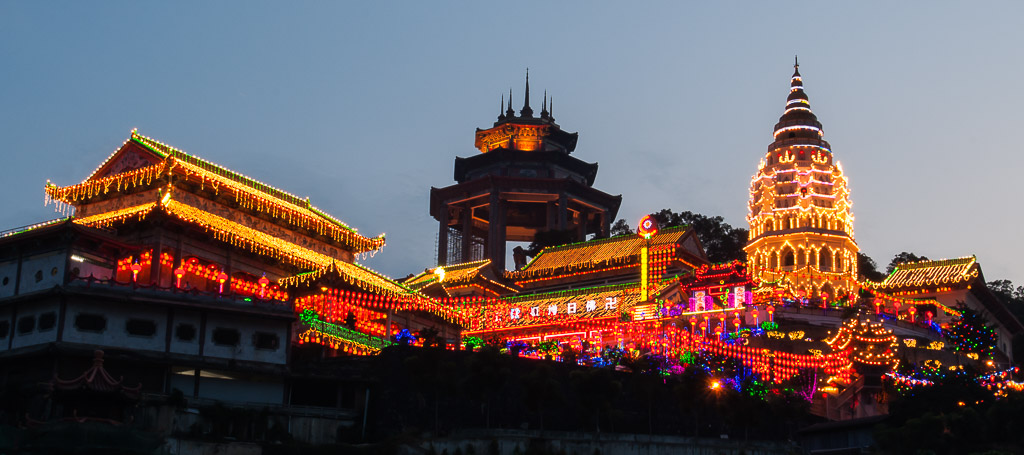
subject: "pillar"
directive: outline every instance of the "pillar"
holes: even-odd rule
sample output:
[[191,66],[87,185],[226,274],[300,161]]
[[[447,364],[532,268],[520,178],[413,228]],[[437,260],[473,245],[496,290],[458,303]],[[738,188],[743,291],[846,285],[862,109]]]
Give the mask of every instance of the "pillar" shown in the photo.
[[504,217],[504,208],[497,191],[491,191],[489,209],[490,207],[489,229],[487,242],[488,256],[492,262],[492,267],[499,272],[505,270],[506,242],[506,229]]
[[566,193],[562,193],[559,195],[558,208],[558,230],[566,230],[567,228],[568,202]]
[[449,221],[449,212],[447,204],[443,204],[445,206],[441,208],[438,237],[437,265],[446,265],[448,260],[448,233],[449,229],[448,225]]
[[460,262],[463,263],[471,261],[472,231],[472,206],[467,202],[462,212],[462,224],[461,255]]

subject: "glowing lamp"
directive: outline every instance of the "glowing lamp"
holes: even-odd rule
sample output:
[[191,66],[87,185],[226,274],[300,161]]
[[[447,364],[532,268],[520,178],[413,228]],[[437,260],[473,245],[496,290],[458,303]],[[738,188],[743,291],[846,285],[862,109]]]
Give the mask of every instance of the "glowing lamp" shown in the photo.
[[185,273],[185,271],[183,267],[179,266],[178,268],[174,270],[174,274],[176,278],[176,287],[180,288],[181,286],[181,280],[183,277]]
[[773,321],[774,306],[769,305],[766,309],[768,313],[770,322],[774,322]]
[[912,306],[908,308],[908,312],[910,317],[910,322],[913,323],[915,322],[914,317],[917,311],[916,307]]
[[266,278],[265,272],[259,280],[258,281],[258,285],[259,283],[261,289],[260,292],[260,299],[265,298],[266,287],[267,287],[270,281],[267,277]]
[[219,293],[223,293],[224,291],[224,284],[225,282],[228,278],[227,274],[222,271],[217,275],[217,277],[219,285]]
[[142,265],[138,262],[136,262],[131,265],[130,269],[132,270],[133,276],[133,281],[137,281],[138,274],[142,269]]
[[652,215],[648,215],[640,219],[640,224],[636,228],[636,233],[645,239],[649,239],[658,233],[658,222]]

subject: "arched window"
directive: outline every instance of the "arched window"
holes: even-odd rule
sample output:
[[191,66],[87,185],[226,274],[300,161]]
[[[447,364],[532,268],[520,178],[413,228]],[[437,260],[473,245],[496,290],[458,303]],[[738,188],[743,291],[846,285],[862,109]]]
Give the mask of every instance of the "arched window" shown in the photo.
[[791,249],[788,248],[783,251],[783,260],[782,267],[790,267],[794,266],[795,262],[794,253]]
[[799,267],[803,267],[806,263],[806,251],[802,247],[797,250],[797,264]]
[[832,267],[832,254],[828,248],[822,248],[819,253],[819,262],[818,266],[819,270],[824,271],[831,271]]
[[774,253],[771,253],[770,258],[770,268],[773,269],[777,269],[778,267],[778,255]]

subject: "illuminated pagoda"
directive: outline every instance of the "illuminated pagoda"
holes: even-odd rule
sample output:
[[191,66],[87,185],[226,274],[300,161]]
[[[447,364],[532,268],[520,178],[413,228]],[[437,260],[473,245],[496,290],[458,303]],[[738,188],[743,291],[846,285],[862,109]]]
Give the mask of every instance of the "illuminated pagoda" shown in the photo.
[[593,188],[598,166],[571,156],[576,147],[578,134],[563,131],[555,121],[546,92],[539,117],[535,117],[531,105],[528,74],[523,106],[517,116],[513,106],[511,90],[507,104],[502,100],[502,111],[491,128],[476,130],[475,145],[481,154],[466,158],[456,157],[454,177],[458,184],[442,188],[431,188],[429,213],[439,222],[437,263],[442,266],[488,259],[498,275],[505,270],[507,241],[531,242],[539,232],[552,230],[571,231],[576,241],[583,241],[590,234],[606,238],[621,201],[621,196],[613,196]]
[[756,281],[786,287],[794,295],[807,297],[818,296],[827,301],[853,293],[857,288],[857,254],[859,249],[854,239],[853,216],[847,183],[841,165],[834,161],[830,145],[823,138],[822,126],[812,111],[796,63],[785,111],[774,128],[774,138],[751,181],[748,221],[750,226],[749,240],[745,249]]
[[[50,378],[32,376],[36,370],[67,377],[81,373],[81,363],[97,348],[105,351],[105,368],[129,383],[142,383],[142,393],[170,394],[176,388],[188,399],[287,405],[350,406],[332,417],[333,426],[351,419],[365,385],[344,377],[312,378],[295,370],[325,358],[376,352],[392,343],[394,333],[434,328],[448,344],[459,340],[463,316],[416,291],[354,262],[358,256],[374,253],[384,246],[384,236],[368,237],[298,197],[132,131],[127,140],[82,183],[62,187],[47,182],[45,194],[68,218],[0,234],[0,354],[13,382],[40,383]],[[30,367],[41,362],[49,366],[41,369]]]

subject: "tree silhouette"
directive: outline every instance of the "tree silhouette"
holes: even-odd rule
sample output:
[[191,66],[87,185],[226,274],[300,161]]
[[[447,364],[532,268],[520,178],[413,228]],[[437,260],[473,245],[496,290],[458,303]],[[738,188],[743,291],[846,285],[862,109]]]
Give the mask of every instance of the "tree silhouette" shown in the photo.
[[924,256],[919,256],[910,252],[902,252],[896,255],[895,255],[888,265],[885,273],[888,275],[892,273],[898,265],[914,262],[925,261],[929,259]]

